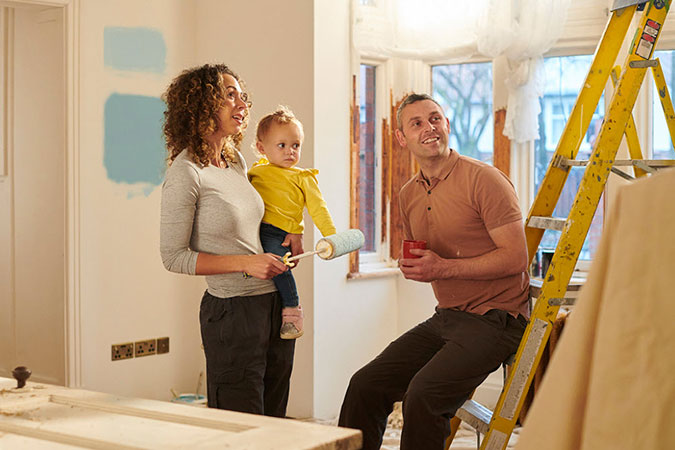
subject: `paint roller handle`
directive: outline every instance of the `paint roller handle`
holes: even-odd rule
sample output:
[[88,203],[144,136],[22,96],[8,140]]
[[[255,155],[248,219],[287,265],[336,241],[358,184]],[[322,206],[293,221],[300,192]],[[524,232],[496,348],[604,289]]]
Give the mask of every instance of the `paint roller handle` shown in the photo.
[[321,252],[323,250],[314,250],[312,251],[304,252],[304,253],[288,258],[284,258],[284,262],[292,262],[302,258],[308,257]]

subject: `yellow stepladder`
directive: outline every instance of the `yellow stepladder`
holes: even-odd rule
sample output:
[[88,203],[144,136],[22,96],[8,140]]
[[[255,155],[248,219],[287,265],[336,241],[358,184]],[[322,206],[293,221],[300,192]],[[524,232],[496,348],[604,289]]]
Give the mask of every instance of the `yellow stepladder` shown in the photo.
[[[494,412],[470,399],[457,411],[456,417],[466,422],[485,436],[479,448],[486,450],[504,450],[507,445],[561,305],[568,304],[565,295],[580,252],[609,175],[616,163],[615,158],[622,139],[626,136],[632,158],[642,159],[631,113],[647,69],[652,67],[671,135],[675,137],[675,113],[666,90],[661,71],[660,77],[651,58],[672,0],[631,1],[617,0],[594,57],[589,71],[527,218],[525,228],[530,263],[534,257],[545,230],[550,229],[561,231],[561,236],[546,274],[529,322]],[[641,17],[611,99],[610,104],[589,160],[575,164],[579,147],[607,82],[620,49],[639,4],[644,4]],[[570,170],[573,165],[585,165],[586,169],[567,219],[559,219],[552,216]],[[644,176],[650,167],[629,161],[636,169],[636,176]],[[673,160],[658,165],[674,165]]]

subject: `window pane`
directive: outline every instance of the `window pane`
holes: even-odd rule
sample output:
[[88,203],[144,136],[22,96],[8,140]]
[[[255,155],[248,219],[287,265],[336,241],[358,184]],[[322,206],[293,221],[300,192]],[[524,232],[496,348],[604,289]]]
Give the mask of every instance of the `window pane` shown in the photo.
[[[592,62],[592,55],[545,58],[545,93],[540,99],[541,111],[539,115],[539,139],[535,141],[535,188],[538,192],[541,183],[567,121]],[[567,217],[584,173],[584,167],[572,167],[566,183],[553,214],[556,217]],[[604,95],[600,100],[591,120],[588,130],[581,143],[577,159],[589,159],[593,144],[600,130],[604,114]],[[602,230],[603,210],[601,199],[582,249],[579,259],[586,260],[592,259],[597,247]],[[561,232],[548,230],[544,234],[539,248],[545,251],[552,251],[557,245]]]
[[375,147],[376,129],[375,116],[376,66],[361,64],[360,69],[360,150],[359,154],[360,160],[359,199],[359,225],[365,236],[365,243],[360,252],[373,252],[377,249],[375,245],[376,239],[375,176],[376,161],[375,156]]
[[492,63],[480,63],[445,65],[433,66],[432,73],[433,97],[443,108],[450,122],[450,131],[449,146],[463,155],[472,157],[491,164],[493,157],[493,125],[492,102]]
[[[659,97],[656,91],[653,97],[653,142],[653,149],[651,158],[656,159],[675,159],[675,153]],[[673,92],[673,88],[675,85],[675,51],[672,50],[668,51],[659,51],[655,52],[655,58],[659,58],[664,74],[669,93],[672,100]]]

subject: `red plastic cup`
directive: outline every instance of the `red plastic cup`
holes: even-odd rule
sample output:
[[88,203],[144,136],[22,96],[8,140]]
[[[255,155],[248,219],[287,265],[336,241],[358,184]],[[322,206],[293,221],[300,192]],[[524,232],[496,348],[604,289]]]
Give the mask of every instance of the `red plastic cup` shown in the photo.
[[427,245],[426,241],[422,240],[402,240],[402,253],[404,259],[413,258],[418,258],[422,257],[418,255],[414,255],[409,251],[412,249],[426,249]]

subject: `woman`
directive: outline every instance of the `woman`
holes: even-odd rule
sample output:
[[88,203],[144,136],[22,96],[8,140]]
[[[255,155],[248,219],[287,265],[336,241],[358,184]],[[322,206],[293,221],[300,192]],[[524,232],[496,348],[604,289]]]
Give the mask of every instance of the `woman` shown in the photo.
[[[207,366],[208,406],[218,408],[281,417],[285,416],[294,351],[294,341],[280,340],[281,303],[271,278],[288,269],[277,256],[263,253],[259,237],[259,226],[264,213],[264,202],[248,181],[246,163],[238,149],[249,118],[247,95],[242,89],[241,79],[225,65],[205,65],[184,72],[174,79],[162,97],[167,105],[163,130],[169,154],[169,164],[162,190],[160,248],[163,263],[169,271],[194,275],[205,275],[208,287],[200,305],[200,325]],[[290,235],[286,242],[294,254],[302,252],[301,235]]]

